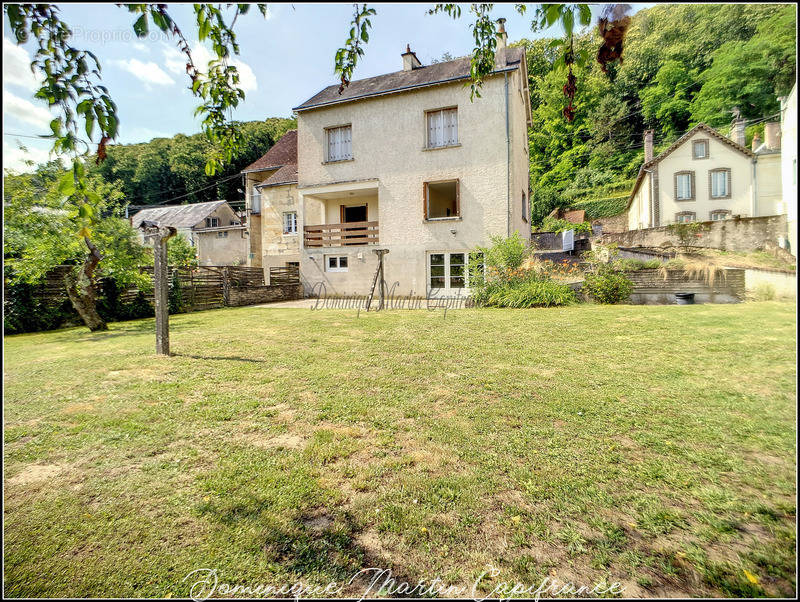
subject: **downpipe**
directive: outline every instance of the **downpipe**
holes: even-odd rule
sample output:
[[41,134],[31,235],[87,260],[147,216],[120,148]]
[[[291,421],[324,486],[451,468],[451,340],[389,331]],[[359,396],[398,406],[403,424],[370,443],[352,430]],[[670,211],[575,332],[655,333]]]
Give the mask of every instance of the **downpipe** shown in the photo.
[[510,129],[509,106],[509,89],[508,74],[507,71],[504,75],[505,83],[505,108],[507,160],[507,237],[510,237],[511,233],[511,224],[512,218],[510,192]]

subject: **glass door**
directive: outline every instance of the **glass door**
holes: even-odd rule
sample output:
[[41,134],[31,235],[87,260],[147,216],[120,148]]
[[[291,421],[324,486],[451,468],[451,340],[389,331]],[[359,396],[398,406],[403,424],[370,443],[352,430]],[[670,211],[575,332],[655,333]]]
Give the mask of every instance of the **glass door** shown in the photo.
[[429,253],[428,258],[428,271],[429,275],[428,290],[430,297],[437,297],[464,296],[467,294],[467,252],[443,253]]

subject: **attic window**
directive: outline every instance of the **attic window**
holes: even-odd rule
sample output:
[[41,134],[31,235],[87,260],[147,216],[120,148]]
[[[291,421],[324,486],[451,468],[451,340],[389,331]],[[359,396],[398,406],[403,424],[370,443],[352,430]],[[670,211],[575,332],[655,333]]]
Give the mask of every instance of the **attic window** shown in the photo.
[[208,228],[219,227],[220,223],[219,224],[219,219],[220,218],[216,217],[205,218],[206,227]]
[[693,153],[693,159],[705,159],[709,157],[708,144],[708,140],[697,140],[692,143]]
[[455,218],[460,217],[459,180],[449,180],[451,181],[429,182],[424,184],[425,218],[429,220]]

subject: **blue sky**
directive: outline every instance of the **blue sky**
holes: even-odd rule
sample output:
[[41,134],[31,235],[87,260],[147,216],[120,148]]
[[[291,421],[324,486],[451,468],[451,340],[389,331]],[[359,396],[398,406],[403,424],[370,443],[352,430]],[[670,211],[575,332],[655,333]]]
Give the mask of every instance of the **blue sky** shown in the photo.
[[[156,137],[199,132],[199,124],[192,114],[197,102],[187,88],[184,64],[172,41],[156,30],[146,39],[137,39],[132,31],[133,16],[124,9],[111,4],[63,4],[62,17],[73,29],[73,46],[94,51],[103,66],[103,79],[118,107],[121,124],[119,143],[142,142]],[[255,7],[237,22],[236,29],[242,53],[236,58],[247,97],[234,114],[236,119],[249,120],[291,116],[291,109],[336,80],[333,74],[333,56],[346,39],[353,4],[291,4],[269,3],[269,16],[266,20]],[[373,18],[371,38],[354,80],[399,70],[406,43],[410,45],[424,65],[448,52],[455,57],[470,54],[472,47],[468,6],[464,4],[460,21],[441,15],[426,15],[432,3],[410,4],[373,4],[378,14]],[[50,142],[26,137],[47,133],[50,116],[46,105],[31,98],[35,83],[28,68],[33,44],[17,47],[5,21],[3,33],[3,75],[4,167],[21,169],[23,154],[18,148],[19,141],[29,149],[28,157],[39,162],[47,159]],[[496,4],[493,17],[505,17],[510,40],[534,36],[530,29],[532,12],[520,17],[512,5]],[[196,62],[209,55],[196,40],[191,5],[171,4],[169,10],[194,47]],[[561,34],[556,29],[546,35]],[[634,5],[634,10],[647,5]]]

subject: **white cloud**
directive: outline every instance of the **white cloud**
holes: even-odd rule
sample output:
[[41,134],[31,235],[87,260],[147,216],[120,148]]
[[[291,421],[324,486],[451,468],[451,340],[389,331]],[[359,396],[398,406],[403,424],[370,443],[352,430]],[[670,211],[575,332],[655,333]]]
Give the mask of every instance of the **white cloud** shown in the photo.
[[39,88],[35,77],[30,68],[31,59],[27,51],[4,36],[3,39],[3,83],[19,86],[27,90],[32,91]]
[[28,146],[23,150],[17,145],[4,140],[3,145],[3,168],[21,172],[32,171],[34,168],[24,163],[27,159],[37,164],[47,162],[51,156],[47,150]]
[[135,77],[146,84],[163,85],[171,85],[176,84],[174,80],[155,63],[151,61],[143,62],[135,58],[125,59],[112,61],[113,64],[130,73]]
[[[251,67],[239,59],[235,58],[229,63],[237,68],[240,80],[239,84],[241,88],[245,93],[253,91],[257,89],[257,79]],[[183,76],[186,74],[186,57],[175,48],[164,44],[165,67],[173,73]],[[198,44],[191,48],[192,57],[194,63],[200,71],[205,71],[209,62],[216,57],[204,45]]]
[[144,44],[140,42],[133,42],[133,47],[138,51],[145,54],[149,53],[149,48]]
[[32,133],[37,134],[50,133],[49,125],[54,116],[43,106],[38,106],[27,100],[17,96],[4,89],[3,92],[3,112],[4,116],[11,116],[27,124],[33,125],[40,130]]

